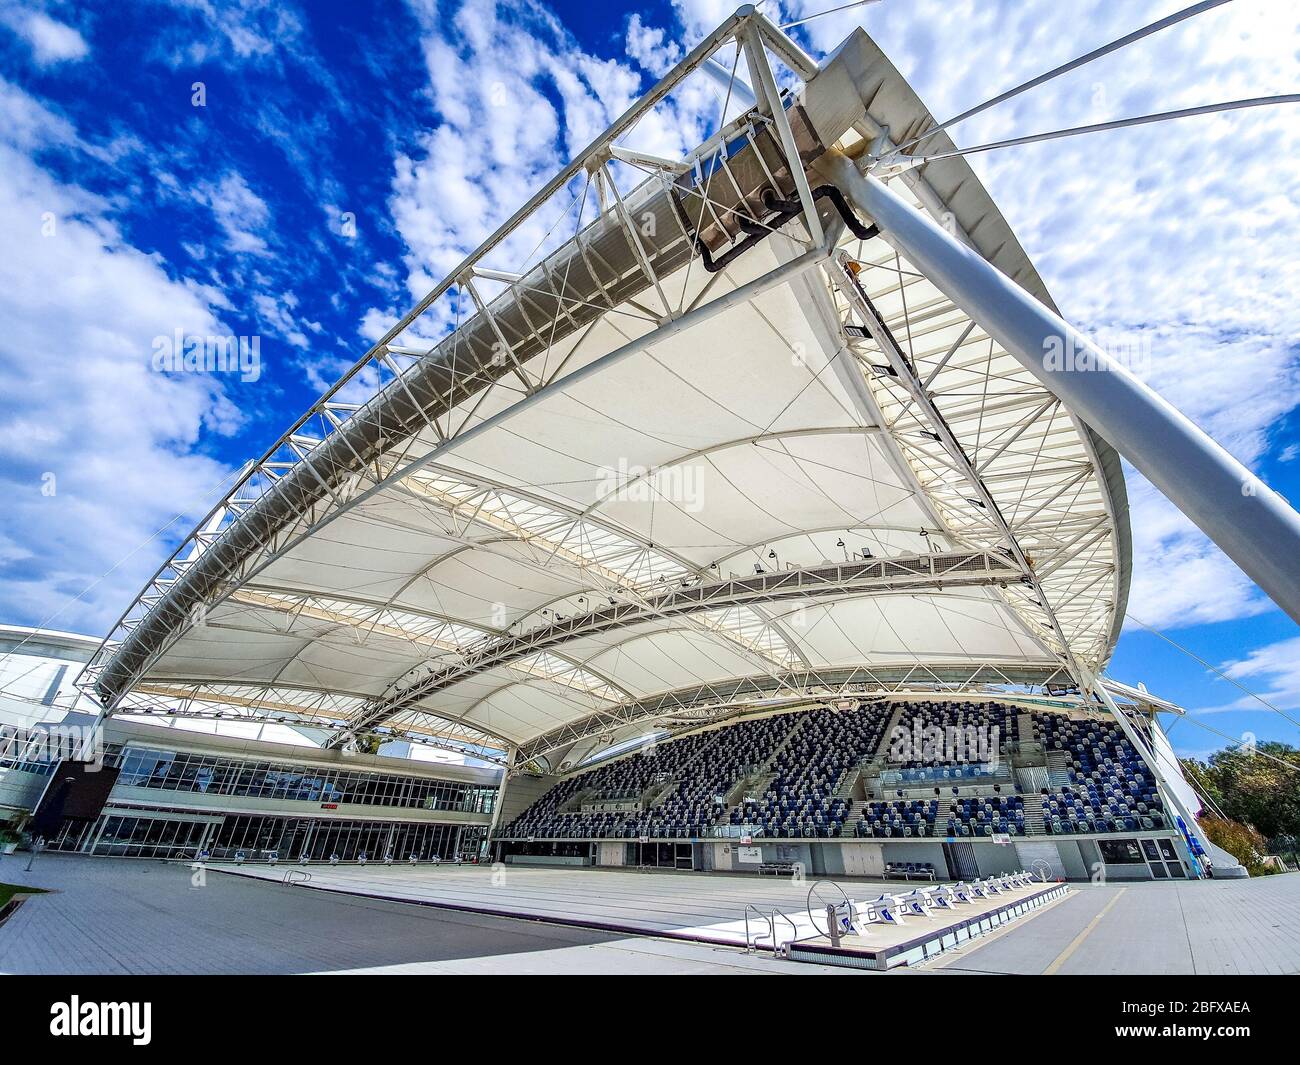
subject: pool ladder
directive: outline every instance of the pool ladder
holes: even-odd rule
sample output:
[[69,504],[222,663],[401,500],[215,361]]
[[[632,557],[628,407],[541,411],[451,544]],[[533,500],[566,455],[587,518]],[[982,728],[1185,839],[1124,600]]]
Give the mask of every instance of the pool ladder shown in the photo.
[[[781,948],[777,941],[775,930],[778,920],[783,921],[790,926],[793,933],[791,943],[798,937],[798,928],[787,915],[778,910],[773,909],[765,913],[754,904],[747,904],[745,911],[745,939],[746,951],[760,950],[760,943],[763,938],[770,939],[773,955],[781,953]],[[751,914],[760,929],[765,924],[768,929],[767,937],[760,935],[751,937]]]

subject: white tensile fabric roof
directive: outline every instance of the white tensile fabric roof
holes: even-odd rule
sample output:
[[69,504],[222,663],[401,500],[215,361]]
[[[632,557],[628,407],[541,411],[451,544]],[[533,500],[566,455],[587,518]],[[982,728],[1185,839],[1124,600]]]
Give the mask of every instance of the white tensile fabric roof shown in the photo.
[[[715,274],[690,260],[533,357],[527,365],[366,459],[379,484],[371,491],[330,493],[328,520],[277,547],[195,616],[176,624],[136,678],[134,698],[196,699],[338,723],[390,700],[392,709],[365,720],[504,749],[607,715],[610,734],[627,723],[615,711],[689,692],[721,692],[740,678],[841,675],[862,669],[922,678],[931,670],[1060,671],[1063,654],[1032,590],[1014,580],[865,587],[827,583],[781,598],[718,597],[716,606],[676,613],[646,604],[666,590],[824,567],[851,559],[908,559],[998,549],[986,512],[952,473],[869,341],[843,328],[851,318],[833,258],[584,377],[574,373],[664,324],[649,312],[710,303],[808,252],[807,233],[797,218]],[[879,237],[863,241],[844,230],[837,247],[861,266],[857,279],[909,357],[1034,566],[1063,637],[1086,668],[1100,671],[1112,647],[1128,579],[1122,493],[1113,456],[1010,357]],[[962,159],[950,159],[918,203],[965,171],[952,208],[977,247],[1033,292],[1041,283]],[[635,606],[625,622],[464,667],[477,650],[618,604]],[[879,63],[878,109],[913,108],[915,122],[929,117],[891,67]],[[450,669],[444,681],[414,700],[412,682]],[[464,438],[464,430],[497,416],[489,430]],[[994,249],[979,244],[989,227],[998,227]],[[493,308],[511,293],[491,285]]]

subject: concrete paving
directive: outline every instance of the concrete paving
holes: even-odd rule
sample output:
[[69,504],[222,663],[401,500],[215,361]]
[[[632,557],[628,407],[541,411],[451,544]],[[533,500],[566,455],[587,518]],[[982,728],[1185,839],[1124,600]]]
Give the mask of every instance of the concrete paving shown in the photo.
[[1001,933],[948,955],[924,971],[952,973],[1076,974],[1300,974],[1300,873],[1256,879],[1197,882],[1080,885],[1069,897]]

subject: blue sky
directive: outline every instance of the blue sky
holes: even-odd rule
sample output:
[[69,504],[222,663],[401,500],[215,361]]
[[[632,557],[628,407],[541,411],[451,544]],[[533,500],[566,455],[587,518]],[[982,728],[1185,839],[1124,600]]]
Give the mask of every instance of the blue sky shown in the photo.
[[[0,619],[101,633],[244,460],[256,456],[407,307],[735,4],[693,0],[644,4],[442,2],[378,3],[146,0],[123,4],[0,3],[0,489]],[[1278,107],[997,152],[972,159],[1067,316],[1081,326],[1147,338],[1151,382],[1286,496],[1300,500],[1300,306],[1300,111]],[[1225,99],[1296,91],[1300,84],[1296,6],[1281,0],[1237,0],[960,126],[959,144]],[[796,31],[815,54],[864,24],[937,114],[947,115],[1182,6],[1179,2],[889,0],[816,20]],[[1129,475],[1136,541],[1132,612],[1300,719],[1300,633],[1222,555],[1136,475]],[[1135,624],[1128,626],[1110,671],[1193,707],[1202,725],[1300,744],[1300,731]],[[149,363],[153,340],[174,333],[260,336],[261,376],[156,374]],[[836,6],[834,0],[768,0],[764,10],[779,23]],[[1184,753],[1206,753],[1222,741],[1188,721],[1171,734]],[[493,90],[515,106],[483,108]]]

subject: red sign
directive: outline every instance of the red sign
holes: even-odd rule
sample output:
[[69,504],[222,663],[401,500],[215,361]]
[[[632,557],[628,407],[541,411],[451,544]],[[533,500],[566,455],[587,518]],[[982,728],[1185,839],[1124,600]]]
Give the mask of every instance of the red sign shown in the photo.
[[320,806],[321,809],[331,810],[339,808],[337,803],[322,803]]

